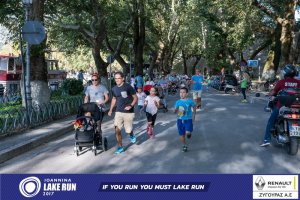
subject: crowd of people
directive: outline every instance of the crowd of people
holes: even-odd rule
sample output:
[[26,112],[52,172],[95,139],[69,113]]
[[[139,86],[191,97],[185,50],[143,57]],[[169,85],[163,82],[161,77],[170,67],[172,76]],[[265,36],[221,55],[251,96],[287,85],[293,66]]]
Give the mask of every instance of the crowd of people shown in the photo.
[[[155,136],[154,130],[156,118],[159,110],[161,106],[167,107],[167,99],[170,87],[174,84],[179,92],[180,99],[175,104],[173,109],[177,116],[177,127],[181,142],[183,146],[181,151],[186,152],[187,148],[185,137],[190,138],[193,130],[193,122],[195,119],[196,109],[201,107],[202,83],[205,81],[203,75],[201,75],[200,70],[196,70],[196,74],[190,78],[186,75],[177,75],[173,73],[166,76],[162,75],[153,79],[149,77],[143,77],[139,75],[135,77],[132,76],[129,83],[126,82],[126,78],[122,72],[116,72],[114,75],[114,80],[116,84],[111,90],[112,94],[111,104],[108,112],[108,116],[112,116],[113,111],[115,110],[114,121],[114,125],[117,144],[117,148],[114,154],[119,154],[125,151],[122,142],[122,136],[121,131],[123,127],[125,131],[129,136],[131,143],[136,143],[136,138],[133,132],[133,124],[135,115],[134,108],[136,104],[140,116],[145,115],[147,119],[147,133],[151,139]],[[99,113],[100,119],[97,120],[98,126],[101,130],[101,124],[106,108],[106,104],[109,100],[109,92],[105,86],[101,84],[100,78],[98,74],[92,74],[92,84],[85,89],[85,94],[84,103],[95,103],[99,108]],[[193,95],[193,99],[188,98],[189,90],[192,86]],[[102,131],[98,129],[98,133],[102,134]],[[80,75],[79,78],[84,79]]]
[[[193,123],[195,120],[196,111],[202,107],[201,100],[203,89],[208,90],[209,86],[209,79],[205,79],[200,70],[196,69],[195,74],[190,78],[186,75],[177,75],[173,73],[166,76],[162,75],[153,79],[149,77],[136,76],[132,76],[129,83],[126,82],[126,78],[122,72],[115,72],[114,77],[116,85],[111,89],[112,95],[111,104],[107,115],[110,117],[115,109],[114,122],[115,133],[118,147],[114,154],[119,154],[125,151],[122,142],[122,136],[121,131],[123,127],[125,131],[129,136],[131,143],[136,143],[136,137],[133,131],[133,125],[135,114],[134,108],[136,104],[140,116],[145,115],[147,119],[147,133],[150,138],[155,138],[155,133],[154,128],[160,105],[167,106],[167,97],[173,84],[179,89],[179,98],[174,105],[173,110],[177,115],[177,127],[182,145],[182,151],[185,152],[189,149],[186,143],[186,138],[191,138],[193,127]],[[99,123],[100,128],[104,114],[105,105],[109,100],[109,93],[106,87],[102,85],[98,74],[93,74],[91,79],[92,83],[85,91],[84,103],[94,102],[99,108],[101,119]],[[300,81],[293,78],[297,75],[295,67],[288,65],[284,69],[286,73],[283,80],[279,81],[270,95],[275,96],[279,90],[286,88],[288,84],[296,87],[300,86]],[[266,129],[264,140],[261,146],[268,146],[270,143],[270,131],[278,114],[280,105],[273,110]],[[247,102],[246,97],[246,90],[250,77],[246,72],[243,72],[240,81],[240,85],[243,98],[242,102]],[[189,98],[189,90],[191,90],[192,98]]]

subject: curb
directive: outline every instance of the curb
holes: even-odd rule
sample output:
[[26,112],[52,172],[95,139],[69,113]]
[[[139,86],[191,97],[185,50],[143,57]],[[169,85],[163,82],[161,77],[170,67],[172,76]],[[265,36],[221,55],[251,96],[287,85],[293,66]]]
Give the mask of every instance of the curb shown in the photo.
[[7,149],[0,151],[0,163],[2,163],[15,157],[33,149],[43,144],[44,143],[49,142],[73,130],[73,125],[68,125],[70,126],[65,127],[49,133],[42,136],[38,137],[32,139],[21,143],[16,145],[14,145]]

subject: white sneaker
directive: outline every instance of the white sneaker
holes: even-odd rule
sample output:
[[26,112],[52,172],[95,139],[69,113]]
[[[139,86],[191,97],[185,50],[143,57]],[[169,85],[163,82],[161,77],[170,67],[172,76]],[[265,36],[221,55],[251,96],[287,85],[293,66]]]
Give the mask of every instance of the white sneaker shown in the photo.
[[265,147],[270,145],[270,142],[265,142],[260,145],[261,147]]

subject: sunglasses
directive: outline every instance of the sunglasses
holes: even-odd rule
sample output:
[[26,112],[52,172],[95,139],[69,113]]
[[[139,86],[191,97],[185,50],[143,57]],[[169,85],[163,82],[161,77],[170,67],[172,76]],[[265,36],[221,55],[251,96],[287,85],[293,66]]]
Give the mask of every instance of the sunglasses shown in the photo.
[[91,81],[98,81],[98,79],[91,79]]

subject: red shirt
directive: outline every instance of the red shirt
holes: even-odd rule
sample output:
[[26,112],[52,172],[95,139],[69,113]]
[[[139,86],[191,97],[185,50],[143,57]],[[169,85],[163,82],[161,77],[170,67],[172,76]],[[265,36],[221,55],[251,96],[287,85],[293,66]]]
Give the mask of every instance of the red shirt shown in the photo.
[[275,95],[277,95],[277,93],[281,90],[285,89],[286,88],[300,88],[300,80],[299,80],[292,78],[288,77],[286,78],[281,80],[277,82],[277,83],[274,89]]
[[[277,82],[277,83],[274,89],[274,93],[276,93],[273,95],[277,95],[279,91],[280,91],[286,88],[300,88],[300,80],[299,80],[292,78],[288,77],[286,78],[281,80]],[[281,104],[278,102],[276,106],[279,108],[281,107]]]

